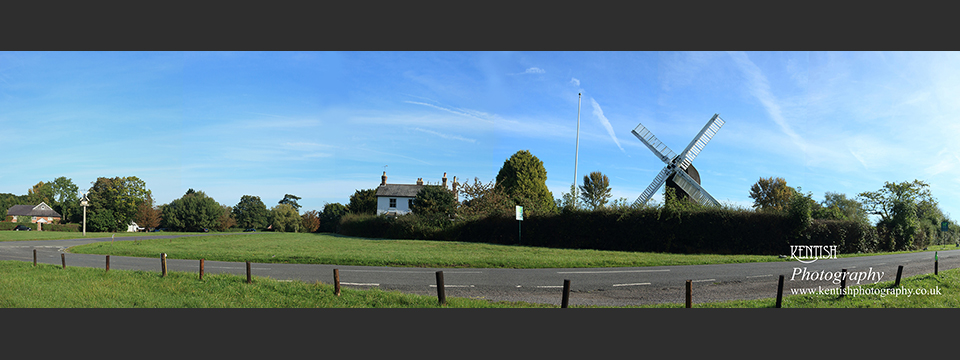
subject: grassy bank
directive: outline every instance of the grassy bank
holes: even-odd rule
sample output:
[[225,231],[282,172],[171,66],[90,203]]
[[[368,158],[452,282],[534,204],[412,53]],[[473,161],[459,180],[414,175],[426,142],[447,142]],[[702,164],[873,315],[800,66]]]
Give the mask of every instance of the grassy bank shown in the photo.
[[563,249],[442,241],[365,239],[325,234],[269,233],[258,233],[169,239],[142,240],[92,244],[74,247],[68,251],[76,253],[147,257],[156,257],[165,252],[168,258],[241,262],[311,264],[330,264],[372,266],[470,268],[573,268],[596,267],[631,267],[785,261],[775,256],[747,255],[694,255]]
[[[253,277],[253,284],[247,284],[245,277],[227,274],[209,274],[201,281],[196,273],[169,272],[166,278],[155,272],[120,270],[106,270],[94,268],[69,267],[65,269],[55,265],[39,264],[35,268],[30,262],[0,261],[0,307],[5,308],[435,308],[440,307],[435,296],[402,294],[396,291],[341,289],[341,296],[335,296],[333,284],[280,281],[268,278]],[[783,308],[960,308],[960,293],[957,285],[960,280],[960,268],[941,272],[939,276],[928,274],[902,279],[900,289],[939,289],[940,295],[885,296],[873,295],[847,296],[841,299],[832,295],[784,295]],[[558,308],[554,305],[517,302],[493,302],[486,300],[447,297],[447,308]],[[774,308],[775,299],[756,300],[700,304],[694,304],[694,308]],[[892,289],[892,282],[864,285],[863,288]],[[684,304],[661,304],[637,308],[683,308]],[[576,305],[577,300],[575,293],[570,300],[572,309],[586,307]]]
[[[30,262],[0,261],[0,307],[5,308],[435,308],[439,305],[436,297],[403,294],[376,289],[368,290],[341,289],[341,296],[335,296],[333,284],[289,282],[253,276],[253,284],[246,284],[246,277],[227,274],[208,274],[200,281],[197,273],[169,272],[165,278],[156,272],[119,270],[106,271],[94,268],[69,267],[65,269],[55,265],[39,264],[36,268]],[[447,308],[484,308],[553,307],[557,306],[520,303],[498,303],[482,300],[447,297]]]

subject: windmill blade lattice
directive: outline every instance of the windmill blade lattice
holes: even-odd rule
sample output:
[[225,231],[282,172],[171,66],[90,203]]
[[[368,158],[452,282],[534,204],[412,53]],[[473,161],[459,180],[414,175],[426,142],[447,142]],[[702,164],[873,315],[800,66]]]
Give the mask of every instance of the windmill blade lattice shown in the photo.
[[662,161],[666,164],[654,180],[637,199],[634,205],[645,204],[661,186],[669,180],[675,184],[689,196],[702,205],[720,205],[717,201],[699,185],[698,181],[689,176],[686,171],[691,165],[693,159],[697,157],[706,145],[716,134],[725,122],[716,113],[706,124],[679,156],[663,143],[650,131],[640,124],[631,132],[639,139]]

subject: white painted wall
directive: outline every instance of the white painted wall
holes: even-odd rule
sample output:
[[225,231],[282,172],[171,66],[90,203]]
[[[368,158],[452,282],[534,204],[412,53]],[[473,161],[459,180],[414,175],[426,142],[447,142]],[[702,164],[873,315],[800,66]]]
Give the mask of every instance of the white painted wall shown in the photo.
[[[377,215],[381,215],[389,211],[396,210],[400,214],[405,214],[410,212],[411,210],[409,207],[409,200],[414,199],[411,197],[378,197],[377,208]],[[396,199],[396,207],[392,208],[389,205],[390,199]]]

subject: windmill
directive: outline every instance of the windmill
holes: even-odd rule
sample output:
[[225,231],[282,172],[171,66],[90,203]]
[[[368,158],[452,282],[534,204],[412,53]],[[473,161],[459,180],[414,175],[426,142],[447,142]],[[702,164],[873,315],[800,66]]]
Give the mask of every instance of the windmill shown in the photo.
[[719,205],[719,203],[700,186],[699,174],[691,163],[725,122],[716,113],[679,156],[675,153],[653,135],[650,131],[640,124],[631,132],[647,146],[666,165],[636,201],[634,205],[645,204],[659,188],[665,184],[683,190],[677,195],[686,195],[703,205]]

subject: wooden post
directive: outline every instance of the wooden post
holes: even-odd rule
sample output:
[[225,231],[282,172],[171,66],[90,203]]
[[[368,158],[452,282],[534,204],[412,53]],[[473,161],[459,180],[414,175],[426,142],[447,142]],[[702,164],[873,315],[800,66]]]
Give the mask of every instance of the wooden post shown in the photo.
[[247,281],[248,284],[252,283],[251,272],[251,265],[250,261],[247,261],[246,263]]
[[938,256],[936,252],[935,253],[935,275],[938,275]]
[[37,251],[35,248],[33,251],[33,264],[35,268],[37,265]]
[[899,267],[898,265],[898,270],[894,287],[896,287],[900,285],[900,283],[903,267],[901,264]]
[[686,308],[692,308],[692,280],[687,280],[686,283]]
[[570,287],[570,280],[566,279],[565,279],[563,284],[563,288],[562,299],[561,308],[567,308],[568,306],[569,295]]
[[335,291],[335,295],[340,297],[341,293],[340,282],[338,269],[334,269],[334,275]]
[[199,279],[202,280],[204,271],[204,259],[200,259],[199,272]]
[[776,308],[781,308],[782,302],[783,287],[784,281],[784,275],[780,275],[778,285],[777,297],[776,302]]
[[166,255],[165,253],[161,253],[161,259],[162,273],[162,277],[165,277],[167,274]]
[[841,291],[839,297],[839,298],[843,298],[845,294],[845,290],[846,286],[845,287],[846,279],[846,269],[842,269],[841,287]]
[[62,265],[63,269],[67,268],[66,267],[65,260],[65,254],[63,253],[61,253]]
[[438,300],[440,305],[442,306],[446,304],[444,289],[443,272],[438,270],[436,273],[436,277],[438,292]]
[[110,267],[110,255],[106,255],[106,261],[105,272],[108,272]]

